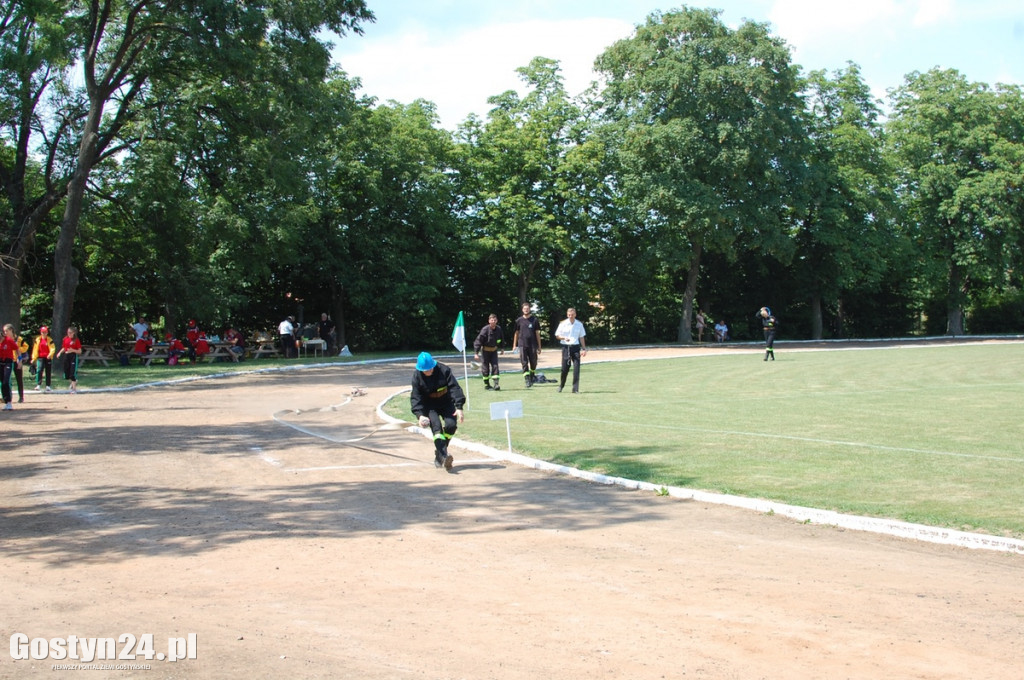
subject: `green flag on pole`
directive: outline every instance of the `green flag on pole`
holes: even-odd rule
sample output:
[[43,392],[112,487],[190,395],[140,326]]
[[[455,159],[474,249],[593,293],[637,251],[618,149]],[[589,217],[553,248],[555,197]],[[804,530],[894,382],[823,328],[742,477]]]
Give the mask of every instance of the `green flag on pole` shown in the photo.
[[452,336],[452,343],[457,350],[461,352],[465,352],[466,347],[465,330],[463,313],[460,310]]

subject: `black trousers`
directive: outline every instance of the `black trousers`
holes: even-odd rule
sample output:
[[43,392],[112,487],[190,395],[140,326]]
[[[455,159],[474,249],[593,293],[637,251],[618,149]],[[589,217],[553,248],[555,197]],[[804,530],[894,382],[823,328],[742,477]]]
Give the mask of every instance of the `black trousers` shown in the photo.
[[561,365],[560,388],[564,386],[571,366],[573,371],[573,381],[572,386],[573,392],[578,392],[579,386],[580,367],[581,357],[581,346],[577,344],[575,345],[562,345],[562,360]]
[[520,359],[523,373],[532,376],[536,370],[538,362],[538,353],[537,348],[532,347],[520,346]]
[[454,403],[451,399],[443,401],[430,401],[427,406],[427,410],[425,414],[429,419],[435,447],[437,454],[445,454],[450,440],[457,430],[456,408]]
[[481,373],[484,378],[492,376],[497,378],[499,374],[498,361],[498,354],[497,349],[493,351],[481,350]]

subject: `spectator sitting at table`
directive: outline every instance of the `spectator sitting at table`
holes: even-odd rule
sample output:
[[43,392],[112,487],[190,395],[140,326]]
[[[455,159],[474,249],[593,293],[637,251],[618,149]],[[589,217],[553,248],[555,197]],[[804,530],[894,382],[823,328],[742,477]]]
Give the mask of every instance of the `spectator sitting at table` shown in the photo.
[[228,343],[230,351],[238,355],[240,360],[244,356],[245,350],[245,343],[243,335],[239,331],[232,327],[228,327],[224,334],[224,341]]
[[205,332],[200,332],[194,344],[194,349],[195,357],[193,361],[200,359],[204,356],[209,353],[211,349]]
[[168,346],[168,356],[167,361],[168,365],[176,365],[187,352],[185,345],[171,333],[168,333],[164,336]]
[[150,353],[153,345],[153,342],[148,331],[144,331],[141,336],[141,337],[136,340],[130,357],[137,357],[141,360]]
[[198,342],[200,332],[197,323],[193,318],[188,323],[186,330],[185,337],[183,342],[186,348],[188,357],[193,364],[196,359],[196,353],[195,348],[197,340]]

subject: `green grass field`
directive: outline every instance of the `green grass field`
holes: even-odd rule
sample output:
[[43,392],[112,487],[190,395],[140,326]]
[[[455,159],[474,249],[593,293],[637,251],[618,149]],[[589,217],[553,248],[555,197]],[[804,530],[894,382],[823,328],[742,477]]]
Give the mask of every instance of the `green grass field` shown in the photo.
[[[489,420],[490,402],[522,399],[525,417],[511,421],[515,451],[564,465],[642,481],[768,499],[785,503],[1012,537],[1024,537],[1024,344],[978,344],[821,351],[777,351],[778,361],[763,363],[761,354],[739,354],[598,364],[599,351],[584,362],[580,394],[558,393],[553,382],[526,390],[517,373],[504,374],[501,393],[484,392],[480,378],[471,378],[469,410],[459,436],[507,449],[505,422]],[[390,413],[411,421],[405,394],[387,405]],[[556,369],[545,373],[557,381]]]

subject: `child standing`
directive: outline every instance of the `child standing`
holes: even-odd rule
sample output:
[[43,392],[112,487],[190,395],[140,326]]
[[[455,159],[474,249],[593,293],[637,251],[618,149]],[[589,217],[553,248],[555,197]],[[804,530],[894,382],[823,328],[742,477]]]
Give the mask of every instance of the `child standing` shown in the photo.
[[3,337],[0,341],[0,394],[4,403],[3,410],[13,410],[12,401],[11,379],[16,365],[21,365],[18,356],[18,348],[12,324],[4,324],[3,329]]
[[16,380],[18,392],[18,403],[24,403],[24,383],[23,368],[25,364],[29,362],[29,346],[21,335],[16,335],[15,340],[17,346],[18,360],[14,368],[14,373]]
[[56,357],[64,356],[64,361],[63,366],[65,379],[70,380],[70,392],[73,394],[77,392],[77,376],[78,360],[82,350],[82,346],[77,334],[77,329],[73,326],[69,326],[66,333],[66,337],[63,340],[61,350],[57,353]]
[[39,330],[39,334],[33,342],[31,358],[36,367],[36,385],[34,389],[38,391],[42,388],[43,378],[43,373],[45,370],[45,390],[48,392],[52,391],[51,382],[52,361],[56,352],[56,344],[48,334],[48,327],[42,326]]

